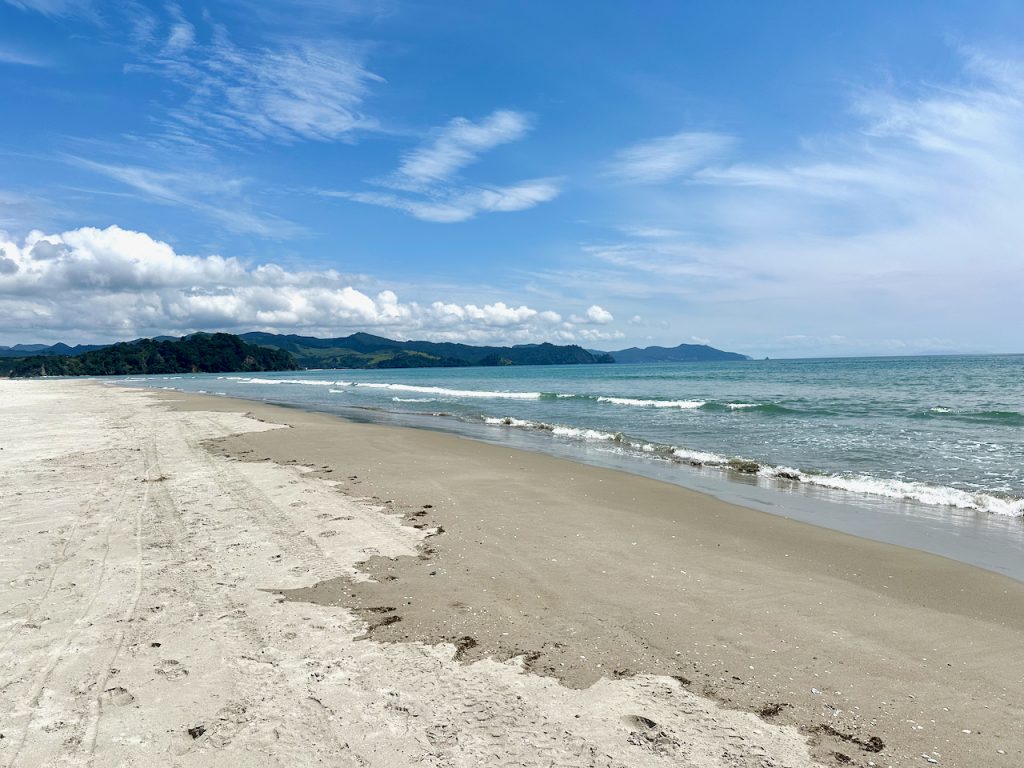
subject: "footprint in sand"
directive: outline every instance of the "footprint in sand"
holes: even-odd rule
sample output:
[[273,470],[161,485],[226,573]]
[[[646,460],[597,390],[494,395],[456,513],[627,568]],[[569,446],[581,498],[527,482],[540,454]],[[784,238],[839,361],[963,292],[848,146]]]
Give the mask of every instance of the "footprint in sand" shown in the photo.
[[188,670],[178,661],[173,659],[160,660],[156,666],[156,672],[169,680],[177,680],[183,678],[189,674]]
[[102,697],[104,703],[108,703],[117,706],[125,706],[135,701],[135,697],[124,687],[117,686],[112,688],[107,689],[103,692]]

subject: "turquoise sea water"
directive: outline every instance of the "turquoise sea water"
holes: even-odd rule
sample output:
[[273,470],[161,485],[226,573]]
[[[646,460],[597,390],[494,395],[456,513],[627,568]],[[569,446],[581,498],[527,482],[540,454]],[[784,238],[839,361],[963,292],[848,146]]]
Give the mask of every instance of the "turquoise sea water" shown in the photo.
[[[1024,355],[758,361],[644,365],[557,366],[359,371],[349,370],[267,374],[136,377],[124,383],[270,401],[368,419],[431,426],[519,446],[528,437],[529,447],[558,453],[571,446],[595,456],[606,455],[643,473],[645,466],[677,469],[684,485],[686,473],[719,473],[724,477],[769,484],[781,490],[817,488],[849,497],[896,501],[1007,518],[1024,516]],[[756,474],[742,473],[729,466],[737,460],[757,462]]]

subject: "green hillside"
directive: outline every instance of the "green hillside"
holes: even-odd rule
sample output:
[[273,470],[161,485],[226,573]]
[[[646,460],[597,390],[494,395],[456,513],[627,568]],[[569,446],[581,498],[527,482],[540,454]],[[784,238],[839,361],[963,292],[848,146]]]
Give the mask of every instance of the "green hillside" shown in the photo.
[[237,336],[221,333],[211,334],[197,334],[175,341],[160,341],[145,339],[127,343],[120,343],[74,356],[56,355],[0,359],[0,374],[12,377],[147,374],[245,372],[295,370],[299,367],[289,353],[248,344]]
[[323,339],[314,337],[253,332],[240,336],[249,343],[290,353],[301,366],[313,368],[389,368],[576,364],[613,362],[608,355],[594,354],[576,345],[561,346],[548,343],[505,347],[468,345],[455,343],[419,341],[397,341],[365,333],[358,333],[345,337]]

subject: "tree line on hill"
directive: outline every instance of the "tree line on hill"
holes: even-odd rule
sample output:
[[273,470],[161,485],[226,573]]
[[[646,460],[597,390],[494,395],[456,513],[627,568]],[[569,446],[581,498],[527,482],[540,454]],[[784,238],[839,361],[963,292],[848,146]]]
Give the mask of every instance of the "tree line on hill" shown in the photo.
[[78,376],[236,372],[277,371],[294,370],[299,367],[289,353],[248,344],[237,336],[223,333],[197,334],[175,341],[159,341],[148,339],[120,343],[75,355],[48,355],[0,359],[0,372],[13,378],[41,376]]
[[366,369],[481,366],[718,361],[747,360],[747,356],[702,345],[682,344],[676,347],[632,348],[611,353],[585,349],[577,345],[529,344],[510,346],[478,346],[449,342],[397,341],[365,333],[336,338],[322,338],[254,332],[240,335],[198,333],[179,339],[164,337],[123,342],[107,346],[27,345],[0,348],[0,374],[15,377],[44,376],[151,374],[244,371],[277,371],[304,368],[349,368]]

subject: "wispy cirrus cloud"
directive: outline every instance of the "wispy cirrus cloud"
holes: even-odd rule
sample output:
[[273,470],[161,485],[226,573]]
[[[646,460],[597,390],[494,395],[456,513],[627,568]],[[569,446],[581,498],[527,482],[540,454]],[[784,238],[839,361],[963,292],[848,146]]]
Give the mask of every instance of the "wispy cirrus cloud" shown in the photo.
[[[368,46],[347,40],[336,31],[327,36],[301,24],[294,4],[268,2],[259,9],[237,9],[233,17],[262,18],[271,28],[261,28],[255,42],[240,45],[211,11],[204,11],[198,23],[173,1],[156,10],[136,2],[101,5],[88,0],[2,0],[17,8],[53,17],[81,17],[104,23],[106,41],[133,52],[135,59],[124,66],[125,72],[158,75],[173,83],[177,88],[166,92],[162,122],[167,140],[187,138],[186,144],[200,137],[225,143],[249,140],[282,142],[347,140],[355,131],[377,129],[378,121],[362,111],[361,105],[370,85],[382,79],[366,68]],[[351,16],[358,12],[341,4],[310,2],[299,10],[301,14]],[[302,34],[287,34],[288,27],[302,26]],[[14,63],[31,63],[24,56]]]
[[522,211],[553,199],[559,194],[559,188],[555,180],[539,179],[522,182],[508,187],[480,187],[455,190],[449,189],[438,192],[433,190],[424,197],[411,197],[382,192],[350,192],[326,190],[320,192],[323,196],[343,198],[354,201],[403,211],[421,220],[439,223],[454,223],[464,221],[482,213]]
[[480,122],[476,123],[459,116],[435,132],[433,139],[405,154],[392,179],[398,184],[425,185],[446,181],[461,169],[477,160],[481,154],[503,144],[522,139],[531,128],[527,115],[511,110],[497,110]]
[[75,156],[66,156],[66,162],[101,175],[127,186],[137,195],[154,202],[185,208],[200,213],[221,224],[229,231],[278,239],[299,235],[304,231],[301,227],[277,216],[257,210],[247,197],[249,180],[194,169],[169,171],[122,163],[97,161]]
[[679,178],[725,155],[736,143],[732,136],[714,132],[693,132],[683,131],[672,135],[646,140],[620,150],[606,169],[607,175],[625,182],[639,184],[659,184]]
[[[761,157],[711,158],[672,165],[685,171],[671,177],[672,183],[629,190],[638,220],[619,227],[620,237],[584,246],[589,284],[632,296],[629,312],[660,304],[683,323],[701,318],[721,342],[769,354],[855,354],[873,349],[918,352],[1019,348],[1019,338],[992,317],[1012,315],[1019,300],[1013,287],[1024,283],[1024,264],[1017,245],[1024,240],[1024,221],[1018,203],[1024,183],[1024,62],[993,59],[974,51],[963,52],[964,73],[958,82],[902,88],[861,89],[853,94],[845,129],[799,141],[795,149]],[[903,348],[889,344],[895,336],[907,342]],[[757,331],[751,331],[750,318],[757,317]]]
[[317,190],[318,194],[403,211],[421,220],[439,223],[453,223],[467,220],[481,213],[523,211],[554,199],[560,192],[561,186],[558,178],[528,179],[505,185],[472,183],[461,178],[460,171],[477,161],[482,154],[501,145],[524,138],[532,126],[527,116],[511,110],[498,110],[477,123],[459,116],[433,132],[431,138],[404,154],[396,170],[389,175],[368,181],[376,190],[357,191],[343,190]]
[[[279,239],[305,233],[304,229],[263,209],[256,201],[270,185],[257,185],[237,171],[239,155],[266,144],[351,142],[359,132],[377,130],[378,122],[361,109],[370,84],[381,80],[366,68],[367,46],[347,40],[336,32],[328,36],[311,30],[295,35],[280,17],[274,30],[245,19],[242,9],[221,6],[199,15],[173,3],[155,7],[133,2],[102,7],[69,0],[10,0],[19,7],[53,16],[79,16],[102,24],[101,43],[130,58],[123,68],[130,77],[156,84],[153,100],[140,105],[147,118],[114,138],[64,139],[73,148],[57,157],[122,185],[137,199],[174,206],[203,215],[231,232]],[[41,64],[28,57],[0,47],[0,63]],[[214,14],[222,14],[236,23],[237,37]],[[283,16],[285,3],[273,6]]]
[[4,0],[9,4],[23,11],[34,11],[50,17],[78,16],[91,15],[93,8],[92,0]]
[[174,82],[185,96],[182,102],[169,105],[163,123],[169,136],[198,136],[221,142],[254,141],[296,142],[348,140],[354,132],[378,129],[378,120],[362,112],[361,105],[371,83],[383,81],[366,68],[366,46],[335,40],[319,40],[309,37],[271,41],[261,46],[242,47],[233,40],[225,27],[214,23],[205,40],[179,9],[171,6],[169,22],[159,27],[149,23],[153,40],[139,52],[139,62],[127,66],[125,71],[160,75]]
[[33,54],[23,52],[0,44],[0,64],[8,64],[33,67],[47,67],[52,66],[52,61],[39,57]]

